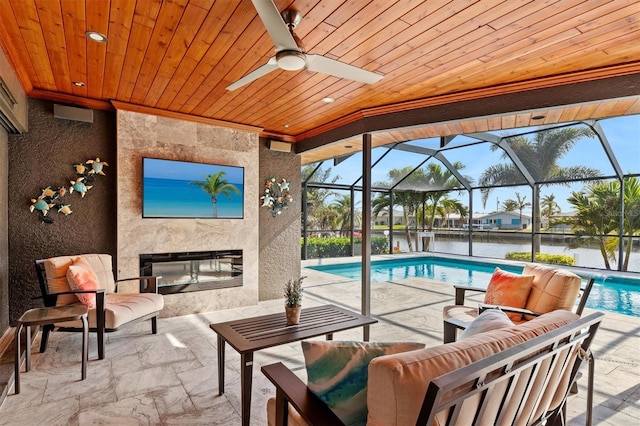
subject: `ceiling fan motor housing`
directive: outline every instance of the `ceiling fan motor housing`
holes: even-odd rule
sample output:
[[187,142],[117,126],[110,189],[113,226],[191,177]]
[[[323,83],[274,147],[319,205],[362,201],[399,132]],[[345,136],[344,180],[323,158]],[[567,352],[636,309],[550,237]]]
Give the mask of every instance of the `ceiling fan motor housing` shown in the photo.
[[298,11],[294,9],[286,9],[281,12],[281,15],[284,21],[290,29],[294,29],[301,22],[302,18],[302,14]]
[[301,69],[305,67],[305,53],[293,50],[284,50],[276,53],[276,59],[278,67],[284,70],[289,71],[296,71]]

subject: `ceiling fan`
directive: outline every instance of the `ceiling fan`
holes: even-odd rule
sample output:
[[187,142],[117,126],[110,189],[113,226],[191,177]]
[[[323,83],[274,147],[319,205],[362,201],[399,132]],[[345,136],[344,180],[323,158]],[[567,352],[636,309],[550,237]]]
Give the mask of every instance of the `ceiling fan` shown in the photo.
[[369,84],[379,81],[384,76],[321,55],[307,54],[304,50],[300,41],[293,31],[303,18],[298,10],[287,9],[280,13],[272,0],[252,0],[252,1],[274,44],[276,54],[272,57],[266,63],[227,87],[226,89],[232,91],[252,82],[265,75],[278,69],[289,71],[297,71],[305,68],[312,71]]

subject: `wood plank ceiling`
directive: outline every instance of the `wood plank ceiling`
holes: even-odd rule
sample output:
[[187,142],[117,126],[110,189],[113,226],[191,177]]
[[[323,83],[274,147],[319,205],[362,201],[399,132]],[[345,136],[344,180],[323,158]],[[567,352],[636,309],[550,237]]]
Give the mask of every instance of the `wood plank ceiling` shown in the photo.
[[[333,58],[384,75],[382,81],[369,85],[304,70],[295,72],[277,70],[232,93],[224,88],[266,62],[274,53],[274,45],[250,0],[4,0],[0,2],[0,43],[29,96],[94,108],[112,108],[112,101],[129,108],[168,114],[176,113],[238,125],[258,127],[263,135],[296,143],[357,118],[359,113],[383,108],[410,109],[414,103],[490,90],[495,94],[508,85],[526,84],[530,87],[567,83],[578,73],[589,72],[592,79],[640,73],[640,2],[636,0],[395,0],[275,0],[278,9],[295,8],[305,16],[295,31],[308,52]],[[593,114],[638,114],[639,102],[632,98],[587,108],[586,118],[593,118]],[[414,134],[445,135],[465,127],[493,129],[498,123],[493,116],[493,126],[478,122],[438,123]],[[97,31],[108,36],[106,44],[88,40],[85,31]],[[379,143],[403,139],[407,135],[391,132],[379,137]],[[546,113],[547,122],[569,116],[556,108]],[[500,119],[500,126],[525,119],[514,114]],[[321,101],[327,96],[336,99],[331,104]]]

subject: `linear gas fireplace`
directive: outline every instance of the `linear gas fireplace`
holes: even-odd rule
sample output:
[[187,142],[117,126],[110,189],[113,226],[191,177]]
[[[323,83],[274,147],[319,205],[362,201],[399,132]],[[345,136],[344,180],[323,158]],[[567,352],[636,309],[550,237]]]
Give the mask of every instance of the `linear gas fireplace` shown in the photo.
[[242,286],[243,264],[242,250],[221,250],[217,251],[191,252],[152,254],[140,254],[140,268],[141,276],[158,276],[158,292],[162,294],[171,294]]

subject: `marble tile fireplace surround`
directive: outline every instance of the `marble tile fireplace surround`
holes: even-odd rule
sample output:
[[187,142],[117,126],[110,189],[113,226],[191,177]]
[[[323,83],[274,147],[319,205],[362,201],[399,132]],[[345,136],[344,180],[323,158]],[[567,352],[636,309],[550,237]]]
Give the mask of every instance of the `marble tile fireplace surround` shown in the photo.
[[[257,133],[122,110],[117,111],[117,277],[139,276],[142,254],[199,253],[196,257],[204,253],[215,254],[225,252],[241,253],[241,264],[235,259],[213,259],[199,265],[190,263],[198,259],[185,259],[188,263],[157,266],[166,269],[158,275],[168,276],[169,272],[176,274],[178,269],[190,273],[201,272],[211,275],[220,273],[227,267],[229,274],[243,272],[222,285],[220,281],[198,291],[174,292],[166,286],[165,306],[159,314],[162,318],[256,305],[258,301],[259,229],[259,188],[258,184],[259,140]],[[212,219],[142,218],[142,161],[144,157],[225,165],[243,167],[245,175],[244,216],[237,219]],[[196,284],[181,284],[184,288]]]

